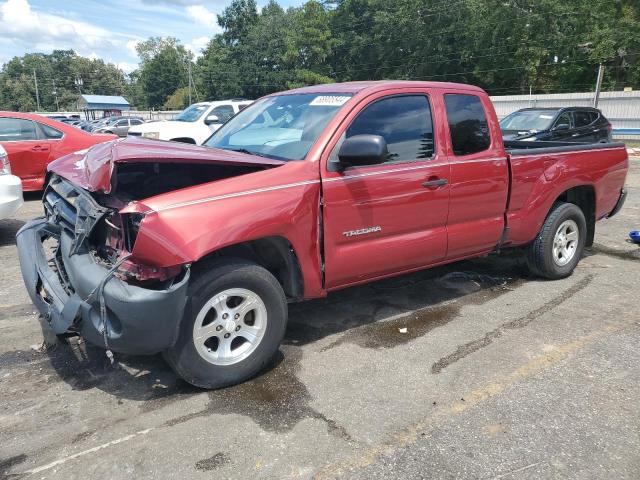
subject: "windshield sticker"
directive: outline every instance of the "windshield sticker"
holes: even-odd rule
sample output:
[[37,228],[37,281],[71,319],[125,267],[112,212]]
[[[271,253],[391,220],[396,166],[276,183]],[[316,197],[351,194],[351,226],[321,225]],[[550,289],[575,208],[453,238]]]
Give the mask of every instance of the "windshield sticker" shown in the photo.
[[311,106],[341,106],[348,101],[352,97],[348,96],[318,96],[312,100],[309,104]]
[[539,118],[548,119],[552,119],[553,117],[554,116],[550,115],[541,114],[540,116],[539,114]]

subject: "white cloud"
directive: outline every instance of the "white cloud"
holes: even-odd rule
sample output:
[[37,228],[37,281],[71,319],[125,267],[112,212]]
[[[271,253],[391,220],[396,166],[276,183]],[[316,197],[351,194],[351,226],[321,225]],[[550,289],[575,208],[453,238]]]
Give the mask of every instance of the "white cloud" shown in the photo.
[[0,35],[15,40],[28,44],[56,43],[89,48],[102,47],[113,47],[112,37],[107,30],[84,22],[70,20],[60,16],[37,12],[33,11],[27,0],[8,0],[0,6]]
[[217,15],[213,12],[209,10],[203,5],[191,5],[186,8],[187,13],[195,22],[212,29],[219,29],[217,22]]
[[120,62],[115,65],[119,68],[125,73],[128,74],[137,69],[138,65],[134,63],[126,62]]
[[204,36],[202,37],[198,37],[193,39],[185,45],[186,49],[192,52],[196,58],[200,57],[202,55],[202,51],[208,44],[211,38]]
[[126,42],[126,47],[129,52],[133,57],[137,57],[138,55],[137,51],[136,50],[136,46],[138,45],[139,41],[135,40],[130,40]]

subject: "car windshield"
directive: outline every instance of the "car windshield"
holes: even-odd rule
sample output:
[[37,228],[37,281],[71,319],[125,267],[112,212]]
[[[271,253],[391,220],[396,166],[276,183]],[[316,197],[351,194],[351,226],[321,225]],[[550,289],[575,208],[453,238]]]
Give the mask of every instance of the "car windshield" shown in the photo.
[[231,119],[205,142],[206,146],[230,150],[234,150],[281,160],[301,160],[305,158],[309,150],[320,134],[339,109],[351,98],[352,94],[326,94],[311,93],[307,94],[289,94],[267,97],[249,106]]
[[501,130],[537,131],[549,129],[556,114],[556,111],[550,110],[524,110],[522,111],[518,111],[511,114],[500,121]]
[[209,107],[209,105],[200,105],[196,104],[192,105],[180,113],[174,120],[178,121],[187,122],[194,122],[198,120]]

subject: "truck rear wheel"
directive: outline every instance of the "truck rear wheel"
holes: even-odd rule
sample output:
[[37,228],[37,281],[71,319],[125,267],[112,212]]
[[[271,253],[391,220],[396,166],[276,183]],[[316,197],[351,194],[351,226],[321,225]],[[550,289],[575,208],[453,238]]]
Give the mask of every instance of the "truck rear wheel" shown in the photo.
[[551,279],[561,279],[571,275],[583,253],[587,232],[585,216],[579,207],[571,203],[557,202],[552,208],[537,237],[528,248],[527,255],[527,262],[530,269],[534,274]]
[[284,293],[276,278],[264,268],[242,259],[218,259],[205,266],[192,282],[188,299],[176,344],[165,353],[165,358],[177,374],[193,385],[205,388],[220,388],[240,383],[254,376],[264,368],[276,353],[284,335],[287,319],[287,305]]

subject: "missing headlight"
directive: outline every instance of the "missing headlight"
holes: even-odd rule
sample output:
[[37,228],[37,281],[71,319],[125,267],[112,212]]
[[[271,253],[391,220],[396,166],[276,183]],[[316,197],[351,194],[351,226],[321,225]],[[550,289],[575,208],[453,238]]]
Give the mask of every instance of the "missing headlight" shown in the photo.
[[124,236],[125,248],[132,253],[141,223],[145,215],[141,213],[128,213],[126,214],[122,214],[122,220],[124,227]]

